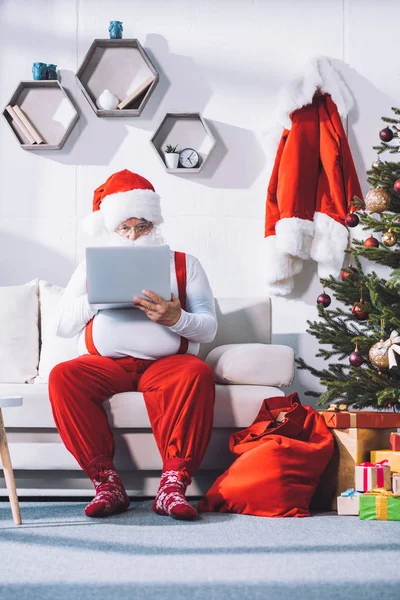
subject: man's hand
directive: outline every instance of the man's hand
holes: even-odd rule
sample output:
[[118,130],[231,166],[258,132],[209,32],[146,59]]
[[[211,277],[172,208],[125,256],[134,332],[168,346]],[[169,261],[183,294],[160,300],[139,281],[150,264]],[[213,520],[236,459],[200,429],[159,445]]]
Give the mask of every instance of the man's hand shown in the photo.
[[142,293],[152,300],[152,302],[140,297],[134,297],[133,302],[134,306],[145,312],[149,319],[162,325],[171,326],[176,324],[181,315],[181,307],[179,299],[171,293],[172,301],[166,301],[154,292],[147,290],[142,290]]

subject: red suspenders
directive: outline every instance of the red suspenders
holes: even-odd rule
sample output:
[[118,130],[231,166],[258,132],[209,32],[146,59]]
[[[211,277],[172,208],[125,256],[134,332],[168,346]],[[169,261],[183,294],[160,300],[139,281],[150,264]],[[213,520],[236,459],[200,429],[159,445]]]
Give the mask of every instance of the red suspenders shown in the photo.
[[[182,252],[174,252],[175,265],[178,287],[178,294],[181,306],[183,310],[186,310],[186,284],[187,280],[186,265],[186,255]],[[92,331],[93,327],[93,317],[87,324],[85,328],[85,343],[89,354],[100,355],[94,344]],[[188,340],[182,336],[178,353],[186,353],[188,349]]]
[[[85,327],[85,344],[89,354],[99,355],[99,353],[96,348],[93,341],[93,336],[92,332],[93,326],[93,321],[94,317],[92,317]],[[87,280],[86,282],[86,292],[87,290]]]
[[[185,253],[181,252],[174,252],[175,262],[175,266],[177,278],[178,288],[178,294],[182,310],[186,310],[186,285],[187,281],[186,264],[186,257]],[[177,353],[186,353],[188,349],[188,341],[185,337],[181,337],[180,347]]]

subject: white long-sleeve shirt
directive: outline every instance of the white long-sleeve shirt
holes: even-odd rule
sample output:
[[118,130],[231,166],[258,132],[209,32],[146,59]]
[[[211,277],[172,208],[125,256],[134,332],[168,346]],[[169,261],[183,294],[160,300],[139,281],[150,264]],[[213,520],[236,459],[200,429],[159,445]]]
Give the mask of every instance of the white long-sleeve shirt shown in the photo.
[[[143,311],[136,308],[95,310],[88,302],[86,291],[86,264],[83,260],[75,270],[66,288],[56,313],[56,334],[63,337],[72,337],[78,333],[78,355],[89,353],[85,341],[85,326],[93,316],[93,342],[100,355],[115,358],[127,355],[147,359],[157,359],[177,353],[182,336],[189,340],[188,353],[198,355],[199,343],[212,341],[216,335],[217,325],[214,297],[206,274],[198,259],[186,253],[187,284],[186,288],[187,300],[186,310],[182,310],[180,318],[174,326],[167,326],[151,321]],[[171,291],[178,298],[178,287],[175,268],[174,252],[170,250]]]

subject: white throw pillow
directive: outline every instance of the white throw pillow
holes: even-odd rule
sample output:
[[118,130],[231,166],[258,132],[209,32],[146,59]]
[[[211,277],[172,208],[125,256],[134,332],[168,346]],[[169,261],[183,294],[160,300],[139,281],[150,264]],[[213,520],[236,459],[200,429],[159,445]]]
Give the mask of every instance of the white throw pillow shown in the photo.
[[38,278],[24,285],[0,287],[0,383],[31,383],[37,374],[39,354],[39,336],[38,319],[39,315],[38,294]]
[[39,371],[34,383],[47,383],[49,374],[52,369],[56,364],[69,360],[78,356],[77,343],[77,335],[71,338],[64,338],[56,335],[55,330],[55,319],[54,321],[55,310],[64,292],[65,288],[54,285],[44,280],[39,280],[39,287],[40,317],[41,344],[39,366]]
[[225,384],[260,385],[270,386],[287,386],[291,384],[294,376],[294,350],[289,346],[258,343],[238,343],[218,346],[209,353],[205,360],[213,369],[216,383]]

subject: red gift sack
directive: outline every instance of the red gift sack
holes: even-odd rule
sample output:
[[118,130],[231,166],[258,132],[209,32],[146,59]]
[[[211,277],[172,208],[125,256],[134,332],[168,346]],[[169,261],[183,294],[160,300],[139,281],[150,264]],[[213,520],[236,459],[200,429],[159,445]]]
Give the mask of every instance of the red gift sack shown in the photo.
[[302,406],[296,392],[286,397],[276,397],[265,399],[255,420],[251,426],[232,435],[229,441],[229,449],[235,454],[239,455],[232,465],[217,479],[199,503],[198,510],[202,512],[229,512],[271,517],[304,517],[310,515],[309,506],[320,477],[332,456],[334,447],[334,439],[322,416],[309,406]]

